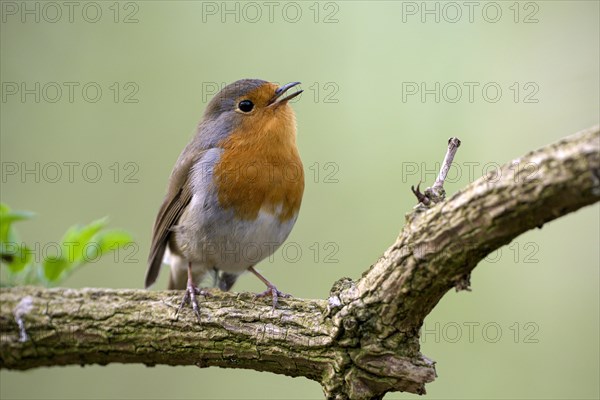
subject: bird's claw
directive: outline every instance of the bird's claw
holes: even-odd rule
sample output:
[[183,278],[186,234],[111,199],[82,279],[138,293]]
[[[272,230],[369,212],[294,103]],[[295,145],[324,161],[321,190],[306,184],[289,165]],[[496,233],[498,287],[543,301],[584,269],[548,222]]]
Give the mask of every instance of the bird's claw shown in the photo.
[[206,290],[200,289],[193,284],[193,282],[188,281],[184,296],[176,312],[175,319],[177,322],[180,311],[183,309],[184,305],[190,302],[195,315],[196,315],[199,324],[201,322],[200,313],[200,309],[198,304],[197,295],[201,295],[205,297],[211,296]]
[[273,312],[277,307],[278,303],[278,298],[288,298],[293,297],[289,294],[287,294],[280,291],[274,286],[270,286],[263,292],[255,295],[255,298],[261,298],[263,297],[272,296],[272,308]]

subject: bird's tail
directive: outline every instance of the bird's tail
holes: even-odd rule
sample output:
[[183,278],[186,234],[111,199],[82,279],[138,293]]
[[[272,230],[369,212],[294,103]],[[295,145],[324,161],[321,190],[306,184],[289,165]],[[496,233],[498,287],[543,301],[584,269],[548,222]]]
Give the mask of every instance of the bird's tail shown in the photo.
[[218,286],[220,290],[225,291],[229,291],[235,283],[239,276],[239,274],[234,274],[223,272],[222,271],[218,277],[218,280],[215,286]]

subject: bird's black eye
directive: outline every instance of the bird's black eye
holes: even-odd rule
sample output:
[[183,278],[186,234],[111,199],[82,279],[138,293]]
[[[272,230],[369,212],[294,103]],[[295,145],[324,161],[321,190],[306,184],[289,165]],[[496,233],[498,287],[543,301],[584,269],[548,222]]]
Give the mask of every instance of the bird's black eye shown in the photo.
[[238,107],[241,111],[246,113],[251,112],[254,106],[253,102],[249,100],[243,100],[239,102]]

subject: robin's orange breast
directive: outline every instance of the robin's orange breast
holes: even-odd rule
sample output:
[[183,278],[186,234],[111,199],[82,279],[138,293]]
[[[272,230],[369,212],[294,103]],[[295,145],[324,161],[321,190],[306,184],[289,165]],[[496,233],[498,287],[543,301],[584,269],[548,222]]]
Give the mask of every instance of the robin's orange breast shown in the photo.
[[304,187],[304,176],[303,169],[295,141],[295,122],[293,113],[278,109],[278,113],[267,113],[262,117],[242,124],[220,143],[223,152],[214,169],[214,181],[217,189],[219,205],[226,209],[233,209],[237,217],[244,220],[255,220],[261,210],[276,215],[280,222],[284,222],[296,216],[301,204]]

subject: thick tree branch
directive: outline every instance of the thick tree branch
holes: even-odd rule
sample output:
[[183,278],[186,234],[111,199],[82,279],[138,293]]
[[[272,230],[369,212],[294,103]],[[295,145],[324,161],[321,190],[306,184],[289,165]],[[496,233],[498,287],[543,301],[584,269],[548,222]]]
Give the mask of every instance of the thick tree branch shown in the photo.
[[254,300],[251,294],[216,293],[202,302],[202,326],[190,312],[184,312],[177,322],[172,319],[181,293],[98,289],[44,289],[28,287],[0,290],[0,368],[16,369],[73,364],[106,364],[110,362],[246,368],[308,378],[320,382],[328,398],[380,398],[388,391],[425,392],[424,385],[435,378],[434,363],[420,354],[418,336],[424,318],[451,287],[464,288],[471,270],[488,254],[521,234],[600,199],[600,131],[596,126],[529,154],[474,182],[447,200],[418,206],[407,217],[406,225],[397,240],[357,282],[344,278],[335,283],[328,300],[281,299],[278,309],[272,312],[268,301]]

